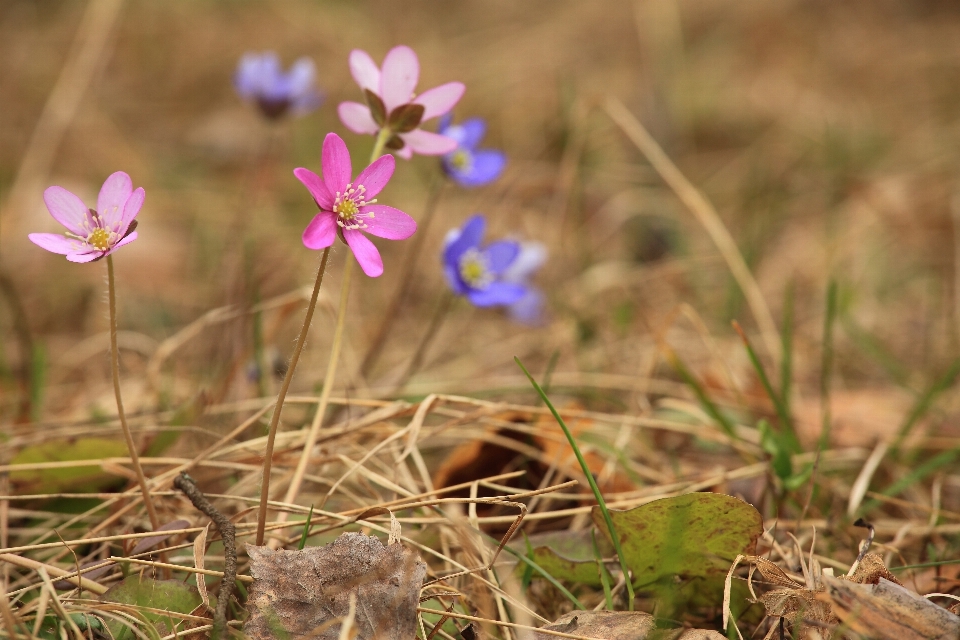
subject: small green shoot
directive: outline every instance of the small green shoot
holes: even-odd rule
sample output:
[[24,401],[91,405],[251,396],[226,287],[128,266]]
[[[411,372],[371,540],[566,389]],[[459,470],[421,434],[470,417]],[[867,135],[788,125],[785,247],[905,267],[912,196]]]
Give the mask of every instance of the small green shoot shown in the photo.
[[[502,550],[509,553],[525,564],[529,568],[543,577],[555,587],[580,610],[586,610],[586,607],[567,589],[555,578],[539,565],[531,559],[508,546],[504,546]],[[490,540],[496,544],[500,544],[498,540],[490,536],[485,536]],[[528,551],[532,554],[532,548]]]
[[767,394],[773,403],[779,420],[782,443],[789,447],[787,454],[799,452],[801,448],[792,423],[789,413],[781,395],[775,392],[763,366],[745,333],[738,323],[734,320],[731,325],[739,335],[744,345],[750,360]]
[[549,409],[563,431],[575,454],[585,476],[597,501],[609,531],[611,539],[615,548],[628,592],[629,602],[629,610],[633,612],[635,596],[631,576],[622,552],[620,540],[601,492],[571,432],[541,387],[537,383],[516,355],[514,359],[524,373],[542,400]]
[[960,373],[960,358],[957,358],[951,365],[945,374],[939,378],[919,397],[905,420],[898,433],[897,438],[891,448],[897,450],[918,422],[929,410],[938,396],[951,387]]
[[701,385],[673,351],[669,351],[668,358],[671,364],[686,384],[692,389],[705,410],[718,424],[727,435],[733,439],[738,439],[733,422],[723,413],[709,397]]
[[[531,566],[527,564],[524,570],[521,583],[523,591],[526,592],[532,580],[533,570]],[[525,542],[525,544],[528,558],[533,561],[535,557],[534,549],[525,531],[521,531]]]
[[306,544],[311,526],[312,514],[313,514],[314,506],[315,505],[311,504],[304,526],[303,530],[298,546],[298,550],[303,550]]
[[837,282],[831,278],[827,291],[826,310],[824,322],[822,351],[821,356],[820,394],[821,410],[821,433],[818,445],[819,450],[828,449],[831,429],[830,394],[830,382],[832,375],[833,353],[833,328],[837,305]]
[[783,319],[781,330],[782,348],[781,368],[780,373],[781,403],[785,407],[787,415],[789,415],[790,395],[792,380],[792,347],[793,325],[794,285],[792,281],[786,289],[784,298]]

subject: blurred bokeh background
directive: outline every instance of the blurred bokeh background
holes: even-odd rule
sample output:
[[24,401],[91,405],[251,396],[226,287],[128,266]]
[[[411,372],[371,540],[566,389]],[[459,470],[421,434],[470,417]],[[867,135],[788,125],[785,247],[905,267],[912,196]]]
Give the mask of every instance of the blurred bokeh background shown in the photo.
[[[346,66],[350,49],[364,48],[378,61],[397,43],[412,46],[421,58],[420,90],[456,79],[467,84],[456,118],[482,116],[489,124],[485,145],[506,150],[509,166],[498,182],[478,189],[445,186],[407,299],[376,367],[363,377],[359,366],[398,281],[405,243],[378,241],[387,270],[381,278],[355,281],[337,387],[358,395],[384,393],[406,366],[445,290],[438,257],[444,233],[478,210],[488,215],[491,235],[542,241],[551,255],[535,281],[549,297],[547,315],[539,327],[518,326],[496,310],[474,309],[462,301],[451,309],[405,392],[488,390],[520,385],[512,355],[542,371],[551,359],[583,389],[604,374],[606,388],[632,389],[653,375],[674,375],[661,356],[668,343],[712,386],[726,387],[726,368],[741,376],[747,358],[728,321],[736,319],[762,344],[743,296],[708,234],[608,116],[603,105],[613,95],[637,116],[694,185],[713,203],[754,274],[777,323],[792,314],[798,416],[817,424],[818,408],[803,392],[817,387],[827,282],[838,282],[834,381],[838,427],[896,428],[915,393],[946,370],[960,343],[960,203],[956,171],[960,165],[960,11],[954,2],[889,0],[745,2],[722,0],[469,0],[320,0],[154,2],[109,0],[4,0],[0,5],[0,347],[3,421],[92,417],[113,412],[108,368],[103,264],[74,265],[27,242],[27,232],[57,230],[40,197],[46,185],[61,185],[92,204],[105,176],[122,169],[147,190],[137,241],[116,255],[126,392],[133,410],[182,402],[203,388],[213,401],[246,399],[271,390],[248,373],[258,349],[282,366],[293,346],[319,255],[299,243],[316,206],[290,172],[299,165],[318,171],[321,140],[329,130],[344,136],[359,167],[371,150],[373,138],[351,134],[336,118],[337,103],[363,99]],[[313,58],[326,102],[308,116],[269,124],[234,92],[232,77],[241,54],[277,50],[285,66],[304,55]],[[336,247],[295,389],[316,389],[323,376],[346,249]],[[435,157],[403,161],[380,201],[420,217],[440,166]],[[159,345],[208,312],[226,306],[239,314],[213,320],[164,358],[158,380],[146,374]],[[598,391],[582,401],[638,410]],[[243,313],[264,302],[262,313]]]

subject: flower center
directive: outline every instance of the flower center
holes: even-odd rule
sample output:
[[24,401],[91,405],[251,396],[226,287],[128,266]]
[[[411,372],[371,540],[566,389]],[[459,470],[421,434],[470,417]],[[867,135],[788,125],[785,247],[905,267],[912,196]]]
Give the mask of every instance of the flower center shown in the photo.
[[337,192],[337,196],[333,201],[333,211],[337,216],[337,224],[343,229],[366,229],[368,224],[364,222],[364,218],[373,218],[373,211],[360,211],[364,207],[377,201],[375,200],[367,200],[365,195],[367,188],[360,183],[355,187],[349,183],[343,193]]
[[463,172],[469,171],[472,167],[472,156],[468,151],[462,150],[457,150],[450,155],[450,164],[457,170]]
[[469,248],[461,257],[459,261],[459,270],[462,280],[470,287],[476,289],[484,289],[490,285],[494,278],[491,272],[488,260],[485,255],[480,252],[475,248]]
[[103,228],[97,228],[87,237],[87,243],[101,251],[106,251],[110,246],[111,232]]

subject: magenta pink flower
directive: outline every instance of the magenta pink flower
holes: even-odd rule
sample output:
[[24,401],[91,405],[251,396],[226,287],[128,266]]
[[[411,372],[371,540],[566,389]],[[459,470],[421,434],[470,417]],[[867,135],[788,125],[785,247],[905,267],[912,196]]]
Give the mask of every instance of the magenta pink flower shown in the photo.
[[381,70],[367,52],[358,49],[351,52],[349,61],[352,76],[367,96],[367,104],[344,102],[337,107],[340,119],[347,128],[358,134],[377,134],[384,127],[390,128],[394,134],[386,145],[404,159],[410,159],[413,153],[424,155],[444,155],[457,149],[457,141],[445,136],[420,129],[421,122],[446,114],[455,106],[465,91],[464,83],[450,82],[428,90],[418,96],[414,94],[419,77],[419,63],[416,53],[408,46],[396,46],[387,53]]
[[417,224],[409,215],[393,207],[377,204],[375,198],[390,180],[395,168],[395,159],[389,154],[382,156],[367,167],[351,183],[352,169],[350,154],[343,140],[334,133],[328,133],[324,140],[321,159],[323,178],[305,168],[296,168],[293,173],[309,190],[320,210],[303,232],[303,244],[310,249],[318,250],[331,246],[337,235],[348,245],[367,276],[378,277],[383,273],[383,263],[377,248],[362,232],[379,237],[394,240],[404,240],[416,232]]
[[28,237],[35,244],[49,251],[66,256],[69,261],[83,263],[100,259],[137,238],[135,219],[144,202],[145,192],[143,188],[133,189],[130,176],[123,171],[114,173],[107,178],[99,193],[96,210],[88,209],[78,196],[59,186],[51,186],[44,191],[44,201],[52,217],[67,229],[66,234],[44,233],[31,233]]

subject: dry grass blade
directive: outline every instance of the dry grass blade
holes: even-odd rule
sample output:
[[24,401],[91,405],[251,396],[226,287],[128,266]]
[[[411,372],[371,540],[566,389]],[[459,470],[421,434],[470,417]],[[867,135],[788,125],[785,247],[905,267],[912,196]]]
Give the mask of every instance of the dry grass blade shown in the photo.
[[777,369],[782,358],[779,332],[764,298],[738,247],[713,206],[682,173],[642,125],[618,99],[612,97],[607,100],[605,110],[641,151],[651,164],[695,216],[723,256],[733,276],[747,300],[752,313],[761,331],[767,352],[773,360]]

